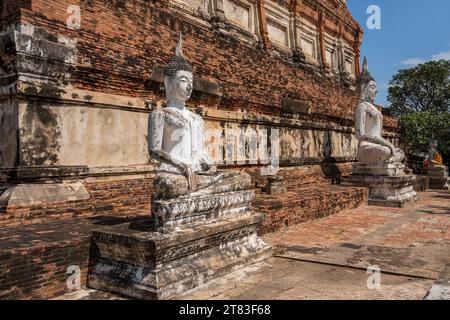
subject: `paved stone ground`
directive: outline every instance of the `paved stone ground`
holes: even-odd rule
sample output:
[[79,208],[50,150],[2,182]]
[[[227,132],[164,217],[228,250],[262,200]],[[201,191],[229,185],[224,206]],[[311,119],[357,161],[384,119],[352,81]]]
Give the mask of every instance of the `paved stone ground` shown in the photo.
[[[413,206],[400,209],[373,207],[364,207],[346,211],[321,219],[294,226],[282,231],[262,237],[275,248],[275,256],[263,262],[246,268],[210,282],[203,286],[186,293],[177,299],[265,299],[269,300],[276,299],[292,300],[303,299],[422,299],[440,299],[449,298],[450,267],[445,266],[450,263],[450,192],[446,191],[421,192],[421,199]],[[118,297],[92,291],[82,291],[60,298],[64,299],[114,299]],[[367,283],[372,274],[366,270],[370,265],[381,269],[381,281],[379,289],[369,289]]]
[[428,293],[425,299],[428,300],[450,300],[450,265],[449,263],[443,272]]

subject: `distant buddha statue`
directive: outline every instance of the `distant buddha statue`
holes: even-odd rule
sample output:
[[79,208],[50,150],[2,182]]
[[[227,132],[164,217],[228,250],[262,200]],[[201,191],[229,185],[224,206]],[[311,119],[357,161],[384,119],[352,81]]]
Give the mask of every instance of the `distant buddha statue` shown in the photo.
[[151,156],[161,162],[156,175],[154,184],[156,199],[169,199],[181,196],[193,196],[246,189],[250,187],[251,182],[249,174],[233,171],[218,171],[213,161],[204,148],[205,133],[204,122],[200,116],[186,109],[186,102],[191,96],[193,89],[193,75],[192,68],[183,56],[182,49],[182,40],[181,35],[176,50],[176,54],[169,62],[164,71],[164,80],[167,102],[167,107],[153,111],[150,117],[149,126],[149,152]]
[[428,167],[429,169],[434,168],[438,168],[442,170],[443,171],[448,171],[448,167],[443,164],[443,160],[441,155],[437,150],[437,144],[436,140],[432,139],[430,142],[429,147],[429,152],[427,160],[428,162]]
[[363,70],[360,77],[361,89],[361,101],[357,108],[356,113],[355,125],[356,129],[356,136],[359,142],[357,157],[360,164],[400,163],[404,160],[405,156],[404,152],[382,137],[382,126],[383,117],[381,112],[374,104],[375,98],[377,93],[377,89],[375,80],[371,75],[368,69],[367,59],[365,57],[363,66]]
[[371,75],[368,69],[367,59],[365,57],[363,65],[363,69],[359,79],[361,87],[361,100],[357,107],[355,118],[355,130],[356,136],[359,142],[358,146],[357,157],[359,162],[352,165],[352,174],[342,179],[342,184],[346,186],[355,186],[368,188],[368,205],[391,207],[403,207],[418,200],[418,196],[414,189],[414,185],[416,182],[416,176],[412,174],[412,170],[406,167],[402,162],[405,158],[404,152],[382,137],[383,123],[383,117],[381,111],[376,107],[374,103],[377,92],[375,80]]

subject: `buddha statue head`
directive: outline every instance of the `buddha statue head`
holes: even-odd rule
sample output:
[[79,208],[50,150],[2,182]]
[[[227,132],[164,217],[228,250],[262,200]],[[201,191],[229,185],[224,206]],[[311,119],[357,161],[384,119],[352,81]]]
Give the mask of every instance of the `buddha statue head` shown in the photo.
[[361,96],[361,101],[367,102],[374,103],[376,95],[378,91],[377,90],[376,82],[372,75],[370,73],[368,67],[368,62],[366,56],[364,59],[363,68],[359,80],[360,84]]
[[437,152],[437,147],[438,145],[437,141],[434,137],[430,139],[429,144],[429,156],[432,160]]
[[193,77],[192,68],[183,56],[182,47],[182,37],[180,33],[179,43],[177,44],[175,56],[172,57],[164,70],[164,82],[166,94],[166,98],[169,106],[184,107],[185,103],[191,96],[193,88]]
[[433,138],[431,138],[429,142],[429,150],[434,151],[437,149],[437,140]]

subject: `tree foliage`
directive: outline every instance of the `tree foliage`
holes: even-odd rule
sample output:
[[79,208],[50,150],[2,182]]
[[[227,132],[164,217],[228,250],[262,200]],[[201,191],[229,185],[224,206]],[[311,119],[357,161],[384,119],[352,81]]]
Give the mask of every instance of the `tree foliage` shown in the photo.
[[449,160],[450,150],[450,61],[446,60],[432,61],[421,64],[414,68],[401,70],[396,74],[390,82],[389,94],[388,99],[390,106],[391,113],[400,118],[402,144],[409,153],[427,152],[430,140],[435,138],[438,142],[438,150],[442,153],[447,161]]
[[431,139],[435,139],[437,141],[438,149],[442,154],[448,164],[450,153],[450,113],[446,112],[441,113],[431,112],[417,112],[406,114],[400,117],[401,129],[401,141],[408,154],[415,153],[427,152],[429,147],[429,143]]
[[401,70],[396,74],[390,82],[389,95],[388,100],[390,104],[392,114],[399,117],[407,113],[428,111],[437,112],[450,112],[450,61],[446,60],[432,61],[421,64],[414,68]]

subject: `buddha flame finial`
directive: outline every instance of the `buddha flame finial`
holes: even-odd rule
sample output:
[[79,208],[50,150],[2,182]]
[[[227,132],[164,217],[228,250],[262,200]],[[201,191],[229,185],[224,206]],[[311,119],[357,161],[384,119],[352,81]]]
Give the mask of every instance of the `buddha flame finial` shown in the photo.
[[179,57],[183,57],[183,50],[182,45],[183,47],[183,41],[182,34],[180,31],[179,38],[176,48],[175,53],[175,55]]
[[366,56],[365,55],[363,62],[363,71],[369,72],[367,71],[369,71],[368,68],[368,61]]
[[360,76],[359,79],[359,80],[362,85],[366,85],[367,84],[371,81],[376,81],[370,73],[368,66],[368,60],[366,56],[364,58],[362,71]]
[[172,57],[164,70],[164,75],[170,78],[174,77],[177,72],[180,71],[185,71],[192,72],[192,68],[186,60],[183,55],[183,41],[181,32],[179,38],[175,51],[175,56]]

